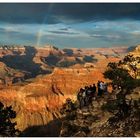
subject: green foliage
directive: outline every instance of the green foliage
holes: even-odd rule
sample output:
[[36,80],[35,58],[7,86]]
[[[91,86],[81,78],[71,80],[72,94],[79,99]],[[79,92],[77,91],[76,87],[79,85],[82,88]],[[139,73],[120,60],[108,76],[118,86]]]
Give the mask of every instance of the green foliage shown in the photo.
[[108,66],[108,70],[104,72],[104,77],[109,79],[112,80],[112,83],[127,89],[130,89],[134,87],[135,85],[133,84],[137,81],[131,77],[127,70],[124,69],[119,67],[118,66],[116,63],[109,63]]
[[123,61],[121,61],[120,60],[119,65],[123,65],[123,64],[128,66],[131,71],[133,71],[133,77],[136,78],[137,76],[137,65],[140,61],[140,57],[135,57],[132,55],[128,55],[124,57]]
[[125,64],[126,61],[126,63],[135,61],[135,57],[134,59],[133,55],[126,55],[123,60]]
[[16,124],[17,123],[10,121],[15,118],[16,118],[16,112],[12,110],[12,107],[11,106],[7,107],[3,107],[5,106],[0,102],[0,136],[5,137],[13,137],[18,135],[19,134],[19,130],[15,128]]

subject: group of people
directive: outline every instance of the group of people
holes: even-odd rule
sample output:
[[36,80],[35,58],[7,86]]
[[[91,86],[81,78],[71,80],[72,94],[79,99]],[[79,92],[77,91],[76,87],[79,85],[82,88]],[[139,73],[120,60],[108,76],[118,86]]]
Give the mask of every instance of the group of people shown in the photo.
[[107,93],[108,92],[107,87],[107,83],[105,83],[102,81],[98,81],[97,86],[97,88],[95,84],[89,86],[85,86],[85,88],[81,88],[78,93],[77,95],[77,99],[79,103],[80,108],[82,108],[84,106],[89,105],[92,101],[93,97],[98,96],[102,96],[102,95]]

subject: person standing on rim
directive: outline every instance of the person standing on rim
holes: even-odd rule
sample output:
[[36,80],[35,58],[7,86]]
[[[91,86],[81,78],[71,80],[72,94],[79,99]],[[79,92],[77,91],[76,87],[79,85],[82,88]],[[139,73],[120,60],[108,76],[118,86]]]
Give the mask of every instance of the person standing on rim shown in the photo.
[[101,96],[101,81],[98,81],[97,85],[98,91],[98,96]]
[[96,93],[96,86],[97,85],[93,84],[92,89],[92,97],[94,97]]

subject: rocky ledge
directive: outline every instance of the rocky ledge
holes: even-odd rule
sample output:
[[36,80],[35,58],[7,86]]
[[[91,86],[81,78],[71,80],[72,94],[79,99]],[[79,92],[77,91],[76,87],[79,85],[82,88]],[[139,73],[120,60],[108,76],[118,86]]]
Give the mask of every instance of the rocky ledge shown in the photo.
[[[60,136],[67,137],[139,137],[140,135],[140,97],[135,99],[136,95],[136,91],[139,92],[138,88],[133,90],[131,94],[127,95],[122,105],[119,95],[122,95],[123,90],[119,92],[115,90],[113,94],[105,95],[102,97],[98,97],[95,99],[93,99],[92,103],[88,106],[86,106],[81,109],[78,108],[78,106],[72,109],[65,111],[62,108],[63,112],[63,118]],[[78,103],[72,103],[75,105]]]

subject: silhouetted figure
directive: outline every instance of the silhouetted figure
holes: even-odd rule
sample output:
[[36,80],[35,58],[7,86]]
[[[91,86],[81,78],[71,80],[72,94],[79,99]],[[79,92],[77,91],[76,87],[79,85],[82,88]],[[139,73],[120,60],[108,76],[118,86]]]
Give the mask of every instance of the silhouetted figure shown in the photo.
[[96,92],[96,86],[97,85],[93,84],[92,89],[92,97],[94,97]]
[[87,105],[88,104],[87,101],[88,103],[88,98],[87,93],[88,87],[86,85],[85,89],[83,89],[81,88],[77,96],[77,100],[78,98],[80,108],[81,108]]
[[107,83],[104,83],[103,87],[104,85],[104,94],[107,94],[108,92],[108,87]]
[[88,105],[89,103],[91,91],[89,87],[87,85],[85,88],[86,97],[85,98],[85,105]]
[[98,81],[97,85],[98,89],[98,96],[101,96],[102,93],[101,88],[101,81]]
[[84,106],[84,102],[83,95],[84,89],[81,88],[77,95],[77,98],[79,103],[79,107],[82,108]]
[[85,106],[86,106],[86,102],[87,98],[86,97],[86,90],[84,88],[82,95],[82,107]]

